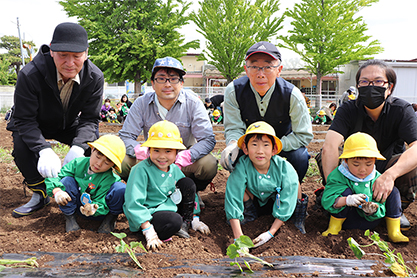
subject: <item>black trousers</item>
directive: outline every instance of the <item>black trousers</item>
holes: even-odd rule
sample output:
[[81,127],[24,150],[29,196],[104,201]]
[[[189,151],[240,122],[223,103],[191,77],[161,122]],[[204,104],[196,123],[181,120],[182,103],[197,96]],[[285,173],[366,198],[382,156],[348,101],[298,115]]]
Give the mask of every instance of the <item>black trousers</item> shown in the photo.
[[[15,163],[25,179],[28,184],[35,184],[45,180],[40,174],[37,169],[37,165],[39,157],[39,153],[31,151],[27,145],[22,139],[18,132],[14,132],[12,133],[14,148],[12,154],[14,158]],[[59,133],[51,134],[47,134],[43,133],[43,136],[47,139],[53,139],[65,144],[71,145],[73,139],[76,135],[76,125],[70,128]]]

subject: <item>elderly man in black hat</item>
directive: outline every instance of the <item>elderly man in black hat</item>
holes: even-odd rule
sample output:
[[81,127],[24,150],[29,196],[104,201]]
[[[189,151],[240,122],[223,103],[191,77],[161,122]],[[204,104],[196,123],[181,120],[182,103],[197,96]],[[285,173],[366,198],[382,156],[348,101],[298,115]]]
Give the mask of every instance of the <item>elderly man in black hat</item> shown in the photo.
[[15,162],[22,174],[26,184],[33,192],[31,200],[27,203],[13,210],[12,215],[18,217],[29,215],[49,204],[50,200],[46,193],[44,178],[51,177],[57,177],[61,167],[61,161],[57,154],[52,150],[50,143],[45,139],[53,139],[71,146],[69,151],[64,160],[64,164],[77,157],[83,156],[88,148],[87,142],[95,141],[103,90],[104,80],[103,73],[88,58],[88,39],[86,30],[81,26],[75,23],[61,23],[55,29],[50,46],[42,45],[36,57],[19,72],[14,97],[14,105],[12,117],[6,128],[12,132],[14,147],[13,154]]
[[[310,157],[306,148],[313,138],[312,127],[308,110],[303,96],[298,88],[280,77],[283,66],[281,64],[281,55],[276,46],[268,42],[261,41],[250,47],[246,54],[246,63],[244,67],[247,76],[238,79],[229,84],[225,91],[224,102],[224,112],[225,136],[227,146],[221,155],[221,165],[226,169],[232,172],[240,154],[236,141],[244,134],[247,127],[251,124],[258,121],[265,121],[274,127],[277,136],[282,142],[282,150],[279,155],[286,158],[296,170],[301,183],[307,171]],[[301,193],[301,188],[299,188],[298,200],[294,219],[298,228],[303,232],[308,199],[307,195]]]

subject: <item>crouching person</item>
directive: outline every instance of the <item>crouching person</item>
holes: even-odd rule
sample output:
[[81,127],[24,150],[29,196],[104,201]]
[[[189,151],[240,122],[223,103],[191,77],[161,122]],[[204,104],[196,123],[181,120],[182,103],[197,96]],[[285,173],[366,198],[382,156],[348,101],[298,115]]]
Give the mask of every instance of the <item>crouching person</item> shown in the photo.
[[331,213],[331,216],[328,229],[321,234],[324,236],[333,235],[337,235],[341,229],[374,229],[381,221],[385,216],[389,239],[393,242],[407,242],[410,240],[400,232],[400,218],[402,213],[401,204],[401,199],[399,191],[395,186],[384,203],[379,202],[373,199],[373,182],[381,175],[375,168],[375,160],[385,160],[378,150],[376,142],[371,136],[365,133],[357,132],[348,137],[344,145],[344,149],[342,154],[339,158],[343,160],[340,166],[331,172],[328,177],[321,201],[324,208]]
[[205,233],[210,233],[209,228],[196,216],[193,220],[193,213],[199,213],[199,207],[197,202],[196,186],[192,179],[185,176],[175,162],[178,151],[186,149],[182,142],[179,129],[175,124],[165,120],[155,123],[149,130],[148,139],[140,146],[149,148],[149,157],[132,167],[127,183],[127,188],[125,196],[124,212],[129,222],[130,231],[135,232],[141,230],[147,241],[147,248],[155,249],[160,247],[164,241],[168,241],[175,234],[183,238],[189,238],[188,230],[191,225],[194,230],[199,230]]
[[260,215],[272,213],[275,219],[270,229],[257,237],[253,242],[257,247],[269,241],[282,225],[286,221],[291,217],[296,207],[299,184],[297,173],[291,164],[284,159],[277,155],[282,149],[282,142],[275,136],[275,132],[271,125],[261,121],[252,124],[246,129],[246,134],[240,137],[237,144],[243,151],[245,155],[241,157],[235,169],[228,178],[225,197],[225,206],[226,216],[229,221],[233,231],[235,240],[244,234],[240,226],[256,219]]
[[66,232],[76,231],[80,229],[76,219],[75,212],[79,213],[85,218],[103,221],[98,230],[99,233],[109,233],[114,230],[116,221],[119,214],[123,212],[124,195],[126,187],[119,176],[112,171],[112,167],[120,171],[121,163],[125,155],[125,146],[122,140],[116,136],[112,135],[105,135],[93,142],[88,144],[92,149],[91,157],[82,157],[74,159],[65,165],[61,170],[57,178],[47,178],[45,181],[47,189],[47,194],[54,197],[65,217],[66,221]]

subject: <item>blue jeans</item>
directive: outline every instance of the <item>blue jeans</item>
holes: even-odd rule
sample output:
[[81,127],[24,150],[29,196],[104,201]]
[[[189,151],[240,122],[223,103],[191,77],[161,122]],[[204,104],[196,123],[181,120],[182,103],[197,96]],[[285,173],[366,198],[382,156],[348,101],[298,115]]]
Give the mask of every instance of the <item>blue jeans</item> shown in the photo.
[[[62,212],[66,215],[73,215],[76,211],[81,214],[79,209],[82,205],[80,199],[81,194],[76,180],[72,177],[64,177],[61,181],[65,187],[66,191],[72,199],[67,205],[63,206],[59,206]],[[123,182],[115,182],[110,188],[105,198],[108,207],[111,214],[116,215],[123,213],[124,195],[126,186]],[[93,218],[99,220],[105,216],[100,216],[96,217],[90,216],[89,218]]]
[[295,169],[297,173],[299,178],[299,182],[301,183],[308,169],[310,156],[306,147],[299,147],[301,148],[295,150],[286,152],[287,151],[281,151],[278,155],[287,159]]
[[[350,207],[346,206],[346,208],[340,212],[336,214],[331,214],[337,218],[347,218],[343,224],[343,229],[362,229],[360,230],[374,229],[381,222],[382,218],[371,222],[360,216],[357,211],[357,207]],[[401,205],[401,199],[399,191],[395,186],[391,193],[388,197],[385,203],[386,211],[385,217],[395,218],[399,218],[402,212]],[[349,195],[353,194],[352,190],[348,187],[341,195],[345,197]]]

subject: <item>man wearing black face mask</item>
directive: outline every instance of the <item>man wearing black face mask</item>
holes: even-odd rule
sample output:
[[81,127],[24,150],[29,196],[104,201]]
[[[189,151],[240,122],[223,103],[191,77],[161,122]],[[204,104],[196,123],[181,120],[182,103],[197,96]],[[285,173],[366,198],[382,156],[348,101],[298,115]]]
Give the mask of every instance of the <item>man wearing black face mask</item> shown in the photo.
[[[378,148],[387,161],[376,161],[376,170],[382,174],[372,186],[374,199],[384,202],[395,186],[400,190],[403,209],[407,208],[410,203],[414,201],[417,189],[417,118],[410,103],[392,96],[396,81],[396,75],[393,69],[383,62],[378,60],[369,60],[360,67],[356,76],[356,82],[359,93],[358,99],[347,103],[339,107],[337,114],[326,136],[322,151],[322,172],[324,185],[328,175],[338,166],[338,148],[348,136],[359,131],[370,134],[377,142]],[[410,229],[410,224],[405,216],[401,214],[400,219],[402,231]],[[406,150],[404,142],[409,146]]]

